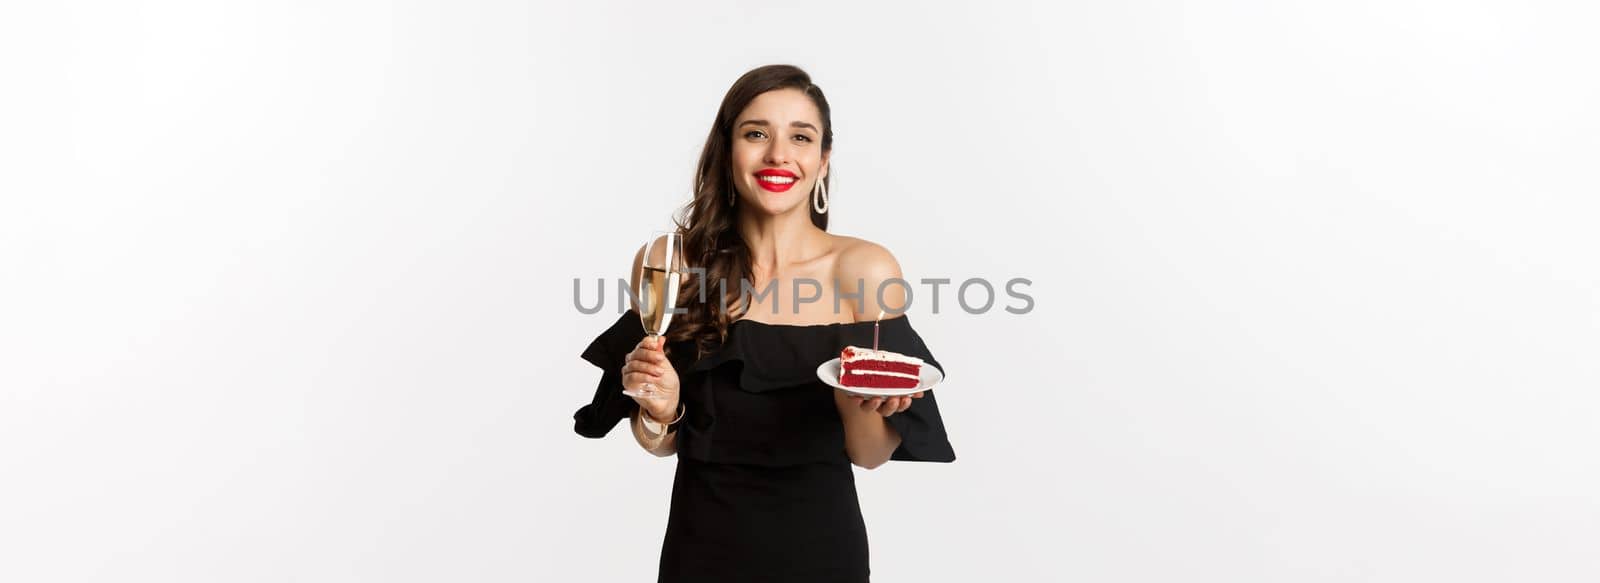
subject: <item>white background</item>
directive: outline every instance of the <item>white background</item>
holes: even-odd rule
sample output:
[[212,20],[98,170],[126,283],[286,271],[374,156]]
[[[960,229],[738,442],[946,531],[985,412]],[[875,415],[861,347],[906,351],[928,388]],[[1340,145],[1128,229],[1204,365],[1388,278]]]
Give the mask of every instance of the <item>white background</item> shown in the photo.
[[653,581],[674,463],[639,452],[623,426],[601,441],[577,437],[570,415],[589,399],[599,372],[577,356],[616,314],[580,315],[571,304],[572,278],[623,277],[632,252],[686,198],[694,161],[724,91],[745,70],[773,62],[804,66],[832,100],[837,135],[832,230],[888,245],[910,278],[1032,278],[1033,313],[972,315],[919,302],[910,315],[951,376],[939,394],[957,463],[896,463],[856,474],[872,543],[873,581],[1593,581],[1600,577],[1600,368],[1600,203],[1596,11],[1585,2],[1124,2],[1024,4],[648,2],[545,7],[516,2],[7,3],[0,16],[0,581]]

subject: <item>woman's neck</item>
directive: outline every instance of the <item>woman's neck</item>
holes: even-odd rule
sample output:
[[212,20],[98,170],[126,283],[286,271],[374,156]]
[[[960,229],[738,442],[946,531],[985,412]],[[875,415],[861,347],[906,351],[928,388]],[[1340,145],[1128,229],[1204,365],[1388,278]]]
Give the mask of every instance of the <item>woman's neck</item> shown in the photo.
[[741,211],[738,228],[749,249],[753,268],[758,276],[773,277],[786,266],[813,258],[825,252],[827,234],[812,223],[809,214],[809,207],[800,207],[794,212],[779,216],[761,216]]

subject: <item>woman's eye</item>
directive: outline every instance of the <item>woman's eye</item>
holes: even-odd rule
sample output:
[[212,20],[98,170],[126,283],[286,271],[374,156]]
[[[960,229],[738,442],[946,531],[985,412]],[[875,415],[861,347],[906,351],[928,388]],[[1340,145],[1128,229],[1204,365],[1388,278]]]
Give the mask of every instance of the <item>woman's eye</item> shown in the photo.
[[[764,133],[758,130],[753,130],[744,134],[744,137],[751,139],[759,137],[764,137]],[[808,135],[798,134],[794,138],[809,142],[813,140]]]

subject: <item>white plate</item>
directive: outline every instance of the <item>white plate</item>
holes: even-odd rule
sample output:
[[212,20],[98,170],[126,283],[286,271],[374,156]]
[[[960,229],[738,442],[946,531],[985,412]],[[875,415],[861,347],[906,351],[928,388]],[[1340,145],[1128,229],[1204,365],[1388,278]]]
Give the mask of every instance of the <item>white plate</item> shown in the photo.
[[943,380],[942,372],[938,368],[926,363],[920,368],[920,381],[918,386],[914,388],[881,388],[847,387],[840,384],[841,362],[839,358],[834,358],[824,363],[817,368],[817,375],[824,383],[849,393],[867,397],[898,396],[908,395],[933,388]]

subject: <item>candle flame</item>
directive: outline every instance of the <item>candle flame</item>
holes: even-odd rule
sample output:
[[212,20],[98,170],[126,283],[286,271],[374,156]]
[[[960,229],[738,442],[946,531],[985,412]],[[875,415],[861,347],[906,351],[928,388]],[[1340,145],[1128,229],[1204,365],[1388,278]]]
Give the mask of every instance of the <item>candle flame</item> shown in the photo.
[[874,333],[873,350],[879,350],[879,327],[882,316],[883,318],[884,311],[880,309],[880,313],[878,317],[878,321],[875,321],[874,326]]

